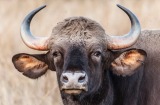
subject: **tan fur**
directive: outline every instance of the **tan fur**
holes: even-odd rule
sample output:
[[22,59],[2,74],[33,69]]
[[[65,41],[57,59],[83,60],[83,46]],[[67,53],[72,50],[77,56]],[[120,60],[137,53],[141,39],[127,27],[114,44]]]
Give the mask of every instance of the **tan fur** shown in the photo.
[[141,63],[139,63],[137,62],[144,61],[144,56],[143,56],[139,53],[137,52],[139,51],[133,50],[129,52],[128,52],[122,60],[122,62],[126,64],[127,65],[133,65],[137,64],[138,67]]
[[[26,72],[26,71],[30,69],[28,68],[33,68],[37,66],[43,66],[44,64],[44,63],[38,60],[33,57],[25,55],[23,56],[19,58],[17,58],[19,59],[15,62],[21,64],[19,67],[24,69],[22,69],[23,71],[21,72]],[[37,70],[38,70],[38,69],[37,68]]]
[[136,50],[131,50],[123,53],[111,63],[112,68],[114,73],[118,75],[126,76],[127,75],[131,75],[135,72],[138,67],[142,65],[145,59],[145,56],[141,54],[141,53]]
[[30,59],[26,58],[20,58],[19,60],[20,62],[24,62],[24,68],[29,68],[33,67],[37,65],[39,65],[40,62],[35,60],[34,58]]

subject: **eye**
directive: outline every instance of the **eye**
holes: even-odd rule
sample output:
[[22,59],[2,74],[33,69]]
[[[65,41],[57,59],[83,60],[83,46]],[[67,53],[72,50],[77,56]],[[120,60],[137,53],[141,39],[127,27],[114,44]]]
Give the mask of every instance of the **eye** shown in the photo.
[[93,56],[100,57],[102,53],[99,51],[97,51],[92,54],[95,55]]
[[53,51],[53,56],[54,58],[57,57],[61,55],[59,51],[55,51],[54,53]]

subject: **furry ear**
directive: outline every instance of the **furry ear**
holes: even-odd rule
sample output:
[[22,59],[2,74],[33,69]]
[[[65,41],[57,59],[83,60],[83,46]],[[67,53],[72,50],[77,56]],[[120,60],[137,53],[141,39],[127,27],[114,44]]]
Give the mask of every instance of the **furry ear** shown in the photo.
[[35,79],[41,76],[46,73],[46,72],[48,69],[48,65],[44,62],[45,56],[45,54],[37,55],[22,54],[18,54],[14,56],[13,55],[12,61],[15,67],[18,71],[24,73],[22,74],[30,78]]
[[111,64],[111,70],[112,70],[114,74],[124,76],[129,76],[133,74],[137,71],[137,68],[144,64],[145,59],[147,55],[146,52],[140,49],[130,49],[132,50],[128,50],[119,55]]

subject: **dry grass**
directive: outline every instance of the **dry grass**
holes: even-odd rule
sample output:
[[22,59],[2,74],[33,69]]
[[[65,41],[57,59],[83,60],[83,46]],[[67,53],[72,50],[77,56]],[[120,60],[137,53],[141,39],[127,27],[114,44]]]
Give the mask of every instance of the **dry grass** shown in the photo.
[[141,23],[143,29],[159,29],[160,25],[160,12],[158,11],[160,8],[159,6],[160,2],[159,0],[0,0],[0,50],[1,50],[0,55],[0,105],[58,105],[62,104],[60,98],[56,81],[56,76],[54,72],[49,72],[44,76],[36,80],[32,80],[25,77],[18,72],[13,66],[11,60],[13,55],[19,53],[23,52],[30,53],[42,53],[40,52],[34,51],[26,47],[21,40],[19,35],[20,29],[20,25],[24,17],[28,12],[41,5],[46,4],[48,5],[46,9],[40,12],[35,18],[32,23],[32,29],[33,33],[37,35],[44,36],[44,35],[49,36],[53,27],[58,22],[68,17],[75,16],[84,16],[95,20],[99,22],[106,29],[108,34],[118,34],[120,35],[126,33],[129,29],[130,24],[127,16],[118,9],[115,4],[119,3],[125,6],[134,12],[138,17]]

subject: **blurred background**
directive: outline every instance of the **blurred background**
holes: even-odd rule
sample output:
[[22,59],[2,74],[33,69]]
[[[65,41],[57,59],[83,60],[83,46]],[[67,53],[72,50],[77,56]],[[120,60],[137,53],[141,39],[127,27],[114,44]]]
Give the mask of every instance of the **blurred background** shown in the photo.
[[32,22],[31,27],[33,34],[40,36],[49,36],[51,33],[53,27],[59,22],[68,17],[75,16],[82,16],[90,18],[98,22],[106,29],[106,33],[111,34],[120,35],[124,34],[128,32],[130,28],[130,23],[128,17],[121,10],[117,8],[116,4],[120,4],[126,7],[136,14],[140,21],[142,28],[142,30],[147,29],[160,29],[160,1],[158,0],[0,0],[0,105],[62,105],[57,84],[56,76],[54,72],[49,71],[42,77],[38,79],[34,80],[28,78],[24,76],[20,73],[14,68],[11,60],[13,55],[19,53],[46,53],[44,52],[36,51],[32,50],[25,46],[20,37],[20,27],[21,23],[26,15],[32,10],[44,4],[47,4],[47,8],[46,8],[36,15]]

